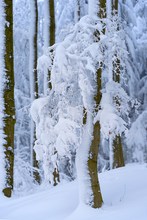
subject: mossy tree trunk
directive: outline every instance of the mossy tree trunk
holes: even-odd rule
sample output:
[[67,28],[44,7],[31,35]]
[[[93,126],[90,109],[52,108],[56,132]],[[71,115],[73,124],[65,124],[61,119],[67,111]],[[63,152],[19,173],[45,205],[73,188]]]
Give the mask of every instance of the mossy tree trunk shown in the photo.
[[[112,144],[113,150],[113,161],[112,168],[124,167],[122,166],[126,165],[124,163],[123,150],[121,137],[120,135],[116,135],[116,136],[113,140]],[[118,59],[116,59],[114,64],[113,65],[113,80],[118,83],[120,83],[120,60]],[[113,10],[113,14],[117,14],[118,12],[118,0],[113,0],[112,6]],[[114,101],[119,105],[119,101],[117,100],[117,96]],[[119,26],[118,29],[119,31]],[[117,58],[117,55],[116,56]]]
[[15,118],[15,114],[14,93],[14,74],[13,53],[13,1],[6,0],[4,1],[5,5],[5,20],[6,18],[5,27],[5,58],[4,56],[5,62],[5,69],[6,69],[5,73],[6,81],[5,79],[4,92],[4,128],[5,142],[4,146],[5,152],[5,160],[6,178],[5,187],[3,190],[4,195],[10,198],[13,190],[13,179],[14,173],[13,175],[14,157],[14,134]]
[[[93,132],[93,136],[89,152],[88,163],[88,170],[89,172],[91,185],[93,201],[92,200],[91,206],[94,208],[99,208],[102,206],[103,202],[98,176],[98,154],[100,142],[100,124],[98,120],[94,125]],[[101,93],[101,69],[98,69],[97,74],[97,91],[94,97],[95,104],[95,112],[97,112],[101,99],[102,94]]]
[[[97,121],[94,125],[93,132],[93,136],[89,152],[88,163],[88,169],[90,177],[91,186],[92,192],[93,202],[92,200],[91,206],[94,208],[99,208],[102,206],[103,202],[98,176],[98,154],[100,143],[100,123]],[[102,74],[102,70],[99,66],[99,68],[97,71],[97,75],[96,90],[94,98],[94,104],[95,102],[94,110],[93,114],[94,114],[98,111],[102,96],[101,92],[102,82],[102,78],[101,80]],[[105,14],[106,1],[104,0],[100,0],[99,3],[99,10],[98,15],[100,18],[104,18]],[[84,120],[85,122],[87,121],[85,120]]]

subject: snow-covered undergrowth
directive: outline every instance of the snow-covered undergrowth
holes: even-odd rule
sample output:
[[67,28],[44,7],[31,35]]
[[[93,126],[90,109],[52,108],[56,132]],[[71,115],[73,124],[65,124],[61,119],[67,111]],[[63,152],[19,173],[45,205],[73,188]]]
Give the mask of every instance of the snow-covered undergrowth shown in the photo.
[[7,199],[1,196],[0,197],[0,219],[31,220],[92,220],[98,220],[96,219],[105,220],[146,220],[147,218],[147,210],[146,212],[147,204],[147,165],[137,165],[133,164],[125,167],[105,172],[100,175],[101,190],[103,195],[104,203],[103,207],[100,209],[93,209],[86,206],[82,204],[79,205],[78,198],[78,185],[77,181],[76,181],[41,191],[36,194],[28,196],[21,198],[17,198]]

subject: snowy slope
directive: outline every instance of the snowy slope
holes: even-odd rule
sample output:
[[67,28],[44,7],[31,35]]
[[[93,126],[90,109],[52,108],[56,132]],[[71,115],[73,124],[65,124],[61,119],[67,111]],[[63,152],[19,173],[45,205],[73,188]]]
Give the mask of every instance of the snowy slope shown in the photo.
[[110,171],[105,172],[100,175],[100,180],[102,192],[104,200],[104,204],[102,208],[95,210],[83,205],[83,204],[78,205],[78,185],[77,181],[59,186],[51,189],[47,189],[42,192],[22,198],[18,198],[8,199],[0,197],[0,220],[5,219],[34,220],[98,220],[96,219],[105,220],[147,220],[147,165],[128,165],[127,167]]

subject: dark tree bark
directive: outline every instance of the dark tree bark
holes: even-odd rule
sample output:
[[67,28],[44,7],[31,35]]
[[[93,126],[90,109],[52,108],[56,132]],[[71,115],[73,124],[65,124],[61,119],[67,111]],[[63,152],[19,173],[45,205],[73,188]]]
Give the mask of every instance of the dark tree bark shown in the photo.
[[55,12],[54,0],[49,0],[49,4],[50,14],[50,46],[54,45],[55,43],[55,15],[54,10]]
[[[31,22],[32,22],[33,29],[31,30],[30,43],[30,92],[31,102],[38,98],[38,79],[37,68],[38,50],[38,41],[37,43],[38,37],[38,7],[37,0],[32,0],[31,4],[32,16]],[[31,120],[31,165],[36,168],[38,168],[38,163],[36,159],[36,155],[34,149],[33,149],[36,139],[35,125],[32,119]],[[40,178],[38,173],[37,171],[32,173],[35,179],[39,182],[40,182]]]
[[[112,168],[114,168],[123,167],[125,165],[124,160],[122,144],[121,136],[119,135],[118,135],[114,138],[113,143],[113,161]],[[113,80],[116,82],[120,83],[120,60],[118,59],[117,58],[114,65],[113,63]],[[118,0],[113,0],[112,6],[113,12],[113,14],[118,14]],[[119,106],[119,101],[117,100],[117,96],[115,99],[115,101]],[[118,29],[119,31],[119,27],[118,25]]]
[[[50,18],[50,31],[49,29],[50,33],[50,46],[51,46],[55,44],[55,5],[54,0],[50,0],[49,2]],[[55,168],[53,172],[54,187],[55,186],[60,182],[60,175],[58,169],[59,168]],[[49,87],[50,91],[52,89],[51,78],[51,73],[49,70],[48,75],[49,83]]]
[[[54,0],[49,0],[49,4],[50,20],[49,32],[50,34],[50,45],[48,46],[51,46],[55,44],[55,5]],[[51,73],[52,72],[48,71],[48,78],[49,84],[48,84],[49,86],[50,91],[52,89],[51,78]]]
[[15,117],[15,113],[14,92],[14,74],[13,53],[13,1],[6,0],[4,1],[5,5],[5,20],[6,18],[5,27],[5,58],[4,56],[5,64],[5,69],[6,69],[5,73],[6,81],[5,79],[4,92],[4,128],[5,142],[4,146],[5,152],[5,160],[6,178],[5,187],[3,190],[4,195],[10,198],[13,190],[13,176],[14,156],[14,135]]
[[76,23],[80,20],[81,14],[81,7],[80,2],[81,4],[80,0],[75,0],[75,23]]

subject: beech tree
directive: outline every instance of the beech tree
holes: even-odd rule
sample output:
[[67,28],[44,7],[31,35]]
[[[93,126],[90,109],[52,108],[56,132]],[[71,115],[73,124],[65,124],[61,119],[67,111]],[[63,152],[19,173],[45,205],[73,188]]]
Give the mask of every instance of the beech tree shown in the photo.
[[1,57],[2,61],[0,63],[0,69],[2,69],[1,79],[4,84],[2,86],[3,90],[2,92],[3,96],[2,100],[4,105],[2,110],[3,114],[2,121],[3,121],[2,126],[3,124],[3,130],[2,134],[3,134],[2,141],[4,153],[4,160],[1,164],[5,164],[5,176],[3,192],[5,196],[10,197],[11,197],[13,189],[13,185],[14,171],[13,167],[14,165],[14,136],[15,114],[14,93],[14,74],[13,53],[13,1],[4,0],[6,1],[1,1],[0,5],[1,11],[0,15],[1,19],[0,20],[4,22],[0,24],[1,26],[2,24],[2,32],[0,38],[4,39],[0,42],[2,43],[1,48],[3,49],[3,53]]
[[[113,168],[116,168],[124,166],[124,161],[122,145],[121,135],[116,135],[116,136],[113,140]],[[112,64],[114,65],[113,68],[113,80],[118,83],[120,83],[121,72],[120,68],[121,68],[120,64],[120,60],[117,58],[116,58],[116,62]],[[113,15],[113,14],[118,16],[118,0],[116,0],[112,2],[112,17]],[[119,101],[117,97],[116,96],[114,101],[119,105]],[[118,30],[119,28],[119,23],[118,25]],[[117,57],[117,53],[116,56]]]
[[[91,206],[93,206],[95,208],[100,208],[102,205],[103,201],[100,188],[98,177],[98,154],[99,150],[101,133],[100,128],[100,123],[98,120],[95,124],[94,121],[94,116],[92,120],[93,127],[93,131],[91,143],[89,152],[88,161],[88,167],[90,178],[91,185],[92,191],[92,197]],[[94,101],[92,109],[94,109],[93,114],[92,112],[93,116],[98,112],[102,96],[101,90],[102,88],[102,67],[99,66],[98,70],[97,70],[95,86],[94,85],[95,91],[95,95],[94,93],[93,101]],[[104,18],[105,14],[106,1],[102,0],[100,0],[99,3],[95,1],[92,2],[96,4],[94,5],[93,3],[93,8],[95,5],[94,11],[96,7],[97,9],[97,14],[101,19]],[[98,35],[96,41],[98,41],[99,37]]]
[[[44,3],[44,29],[43,33],[44,45],[44,53],[43,57],[40,57],[38,63],[38,76],[39,88],[39,92],[40,96],[42,94],[47,95],[50,90],[52,89],[51,78],[51,72],[50,72],[48,67],[42,61],[46,58],[48,53],[47,48],[55,44],[55,5],[54,0],[45,0]],[[41,63],[41,67],[40,67],[39,63]],[[44,67],[42,67],[43,64]]]
[[[115,168],[119,167],[124,166],[124,162],[122,145],[121,134],[112,135],[110,134],[109,142],[110,152],[110,168]],[[111,52],[112,48],[111,47],[111,42],[109,46],[109,43],[108,46],[107,50],[109,51],[108,54],[108,64],[109,62],[108,71],[108,78],[109,82],[113,81],[117,83],[120,83],[121,73],[121,66],[120,61],[117,50],[116,51],[115,53]],[[114,31],[116,31],[116,35],[118,31],[119,33],[119,25],[118,4],[118,0],[113,0],[115,1],[109,0],[111,1],[107,1],[107,9],[106,7],[107,18],[106,29],[108,30],[107,33],[108,37],[111,37],[111,26],[114,25],[112,26],[116,25],[116,27]],[[119,105],[122,103],[119,103],[120,97],[114,94],[113,99],[114,105],[116,105],[119,110]]]
[[[30,51],[29,68],[30,86],[30,97],[32,103],[37,97],[38,99],[38,85],[37,68],[38,50],[37,38],[38,32],[38,7],[37,0],[34,0],[30,2],[31,13],[32,19],[31,17],[30,34]],[[31,163],[32,167],[38,167],[34,150],[34,146],[36,138],[35,131],[35,125],[32,119],[31,120],[31,141],[30,139],[31,152],[30,165]],[[37,174],[36,173],[35,178],[39,178]]]
[[[46,54],[39,59],[41,69],[44,65],[51,73],[50,77],[52,85],[47,97],[41,98],[34,102],[31,109],[32,115],[37,127],[37,140],[35,144],[35,148],[38,160],[42,161],[46,180],[55,186],[59,181],[58,170],[59,168],[61,182],[74,165],[75,161],[72,156],[76,157],[77,174],[79,182],[80,200],[86,204],[96,208],[101,207],[103,203],[98,176],[98,155],[100,144],[103,149],[106,147],[103,140],[105,139],[109,140],[109,148],[108,152],[110,160],[110,168],[116,168],[124,165],[121,137],[125,132],[129,123],[129,118],[130,106],[132,106],[130,98],[123,88],[121,79],[125,71],[125,61],[127,58],[127,50],[124,38],[124,32],[121,28],[121,24],[118,18],[118,1],[100,0],[91,0],[89,3],[89,14],[83,17],[71,28],[69,32],[62,41],[50,46]],[[69,166],[63,167],[63,160],[67,162],[64,163]],[[71,6],[73,2],[69,1]]]

